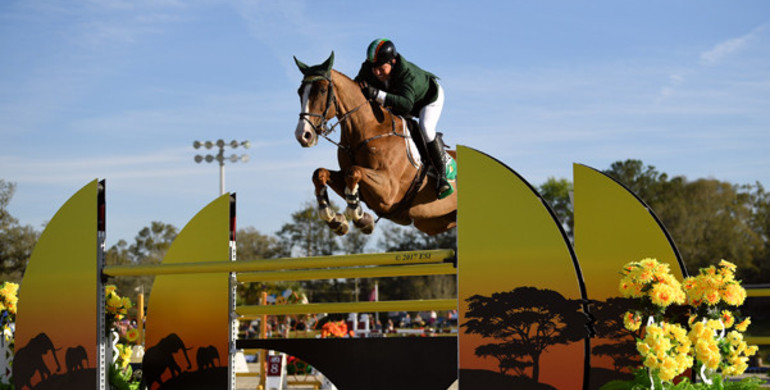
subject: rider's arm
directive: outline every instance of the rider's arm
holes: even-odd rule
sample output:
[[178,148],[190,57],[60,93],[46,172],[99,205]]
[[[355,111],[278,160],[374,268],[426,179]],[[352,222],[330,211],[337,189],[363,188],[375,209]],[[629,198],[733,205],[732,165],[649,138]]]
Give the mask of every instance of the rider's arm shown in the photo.
[[384,101],[384,105],[390,107],[393,112],[399,115],[409,114],[413,109],[416,98],[416,94],[414,86],[415,78],[413,73],[407,71],[400,75],[398,79],[394,81],[393,85],[386,92]]

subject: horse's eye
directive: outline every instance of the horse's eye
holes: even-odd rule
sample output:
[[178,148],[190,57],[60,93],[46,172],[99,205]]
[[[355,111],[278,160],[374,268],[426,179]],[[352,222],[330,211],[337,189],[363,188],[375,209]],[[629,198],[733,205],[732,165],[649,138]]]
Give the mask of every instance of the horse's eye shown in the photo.
[[327,89],[322,87],[322,88],[319,89],[319,92],[322,93],[322,94],[327,92]]

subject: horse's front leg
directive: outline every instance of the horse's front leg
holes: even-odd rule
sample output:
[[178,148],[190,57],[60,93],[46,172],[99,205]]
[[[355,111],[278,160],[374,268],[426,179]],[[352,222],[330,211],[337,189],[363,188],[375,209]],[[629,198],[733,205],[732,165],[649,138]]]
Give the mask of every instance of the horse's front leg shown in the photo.
[[318,214],[321,219],[326,222],[330,229],[337,235],[343,235],[348,232],[349,226],[344,215],[340,213],[336,213],[332,210],[328,196],[327,185],[332,187],[333,190],[339,194],[344,194],[344,187],[345,182],[342,173],[338,171],[330,171],[324,168],[318,168],[314,173],[312,178],[315,188],[315,194],[318,204]]
[[375,221],[371,214],[365,212],[361,206],[360,191],[360,184],[364,183],[369,191],[376,199],[369,199],[377,204],[367,204],[372,209],[377,211],[377,207],[393,204],[392,193],[392,186],[388,185],[390,183],[381,171],[365,168],[358,166],[353,166],[345,177],[345,198],[347,203],[347,207],[345,211],[345,216],[353,221],[354,225],[358,228],[365,234],[372,234],[375,225]]

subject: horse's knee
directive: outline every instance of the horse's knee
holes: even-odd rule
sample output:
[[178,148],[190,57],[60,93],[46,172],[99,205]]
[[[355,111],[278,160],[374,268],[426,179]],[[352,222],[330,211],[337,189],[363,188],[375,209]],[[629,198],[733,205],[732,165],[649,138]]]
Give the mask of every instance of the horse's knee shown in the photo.
[[318,168],[313,172],[312,180],[316,188],[316,193],[318,193],[320,189],[326,186],[331,177],[331,173],[327,169],[323,168]]
[[363,173],[360,167],[355,166],[350,168],[347,173],[345,179],[346,184],[348,189],[352,191],[356,190],[360,181],[361,181],[363,177]]

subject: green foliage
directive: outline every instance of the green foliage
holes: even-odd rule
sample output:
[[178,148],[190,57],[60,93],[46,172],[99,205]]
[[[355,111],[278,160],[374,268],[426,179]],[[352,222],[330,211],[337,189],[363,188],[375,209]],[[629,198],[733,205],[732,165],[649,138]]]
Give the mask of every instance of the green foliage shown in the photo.
[[[664,387],[658,377],[652,374],[655,389],[676,390],[758,390],[764,382],[756,378],[745,378],[740,381],[733,382],[729,381],[723,381],[719,375],[715,375],[711,385],[702,382],[696,383],[692,383],[689,379],[685,377],[678,383],[674,385],[668,385]],[[630,381],[625,381],[617,380],[611,381],[601,386],[599,390],[646,390],[651,388],[650,374],[644,369],[639,369],[634,374],[634,379]]]
[[[729,258],[741,269],[738,278],[745,283],[767,283],[770,279],[770,195],[759,182],[753,185],[737,185],[712,179],[701,179],[689,181],[683,176],[672,177],[638,160],[616,161],[604,172],[628,188],[647,204],[654,211],[671,235],[689,270],[707,266],[716,258]],[[568,180],[551,178],[538,189],[552,208],[570,236],[573,228],[573,211],[570,204],[569,192],[573,185]]]
[[573,235],[572,227],[574,226],[574,212],[572,204],[570,200],[570,194],[573,190],[573,184],[565,179],[558,179],[550,177],[544,184],[539,186],[538,191],[550,206],[561,223],[565,231],[571,239]]
[[[105,264],[113,265],[159,264],[162,260],[178,233],[178,229],[173,225],[153,220],[150,225],[141,229],[134,238],[134,242],[130,245],[124,240],[119,241],[105,252]],[[135,295],[143,291],[145,295],[145,302],[148,302],[155,276],[146,275],[137,277],[115,277],[109,282],[116,286],[118,290],[123,292],[134,300]],[[129,311],[129,317],[135,316],[136,308]]]
[[19,283],[25,267],[28,260],[37,241],[39,234],[35,229],[28,225],[23,225],[19,224],[18,220],[9,213],[7,209],[15,191],[15,185],[0,179],[0,279]]
[[109,383],[111,389],[122,390],[139,390],[140,385],[140,381],[134,377],[131,366],[127,366],[124,370],[119,368],[114,365],[110,365],[109,370]]
[[[427,275],[429,276],[379,278],[379,284],[380,300],[431,299],[449,298],[456,297],[457,291],[457,281],[455,275]],[[457,249],[456,238],[456,229],[432,236],[423,233],[411,227],[402,228],[392,223],[381,221],[378,225],[381,235],[378,245],[381,252],[439,249]]]
[[[317,215],[316,206],[310,202],[306,202],[302,208],[291,215],[292,222],[284,224],[277,235],[280,242],[282,251],[279,257],[306,256],[314,256],[331,255],[340,250],[340,245],[336,236]],[[332,204],[332,208],[336,211],[336,207]]]

